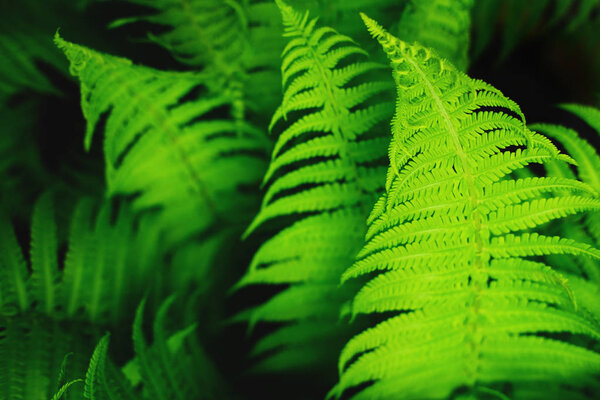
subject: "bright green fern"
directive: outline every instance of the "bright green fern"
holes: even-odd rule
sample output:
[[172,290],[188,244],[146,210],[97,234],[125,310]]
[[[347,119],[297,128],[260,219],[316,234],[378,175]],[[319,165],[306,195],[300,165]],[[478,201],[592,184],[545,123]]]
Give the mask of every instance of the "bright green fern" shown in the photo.
[[351,307],[352,314],[389,313],[395,314],[353,338],[342,351],[339,363],[340,380],[331,394],[339,395],[350,387],[362,386],[355,399],[442,399],[462,393],[470,399],[481,393],[497,393],[499,397],[525,393],[528,385],[537,384],[539,389],[517,398],[556,399],[570,398],[568,394],[595,385],[593,375],[600,373],[600,354],[591,348],[600,339],[599,310],[593,299],[598,288],[575,276],[562,275],[540,261],[539,255],[566,254],[600,259],[600,250],[567,238],[543,236],[535,231],[544,223],[583,211],[600,210],[600,200],[591,186],[576,180],[545,177],[512,180],[510,173],[526,166],[558,160],[571,161],[569,157],[560,153],[548,139],[529,130],[518,106],[488,84],[470,78],[426,48],[397,40],[365,15],[365,22],[390,58],[399,95],[394,122],[386,193],[379,199],[370,217],[366,242],[355,264],[343,273],[343,281],[369,274],[372,279],[356,294]]
[[[155,211],[153,226],[161,232],[166,248],[179,253],[174,258],[185,260],[179,270],[197,280],[212,263],[221,246],[229,239],[238,235],[241,227],[248,221],[256,206],[256,196],[252,188],[257,187],[265,168],[265,154],[268,144],[262,131],[243,121],[232,119],[228,112],[232,102],[232,92],[227,90],[217,93],[210,89],[215,83],[196,74],[175,72],[164,72],[132,64],[129,60],[99,53],[65,41],[56,35],[56,42],[70,60],[72,73],[80,79],[82,108],[87,124],[85,145],[89,150],[95,130],[103,130],[103,138],[108,196],[134,196],[133,206],[136,211]],[[182,284],[190,284],[186,274]]]
[[349,38],[328,27],[319,27],[316,20],[297,12],[282,1],[278,1],[289,41],[283,53],[282,69],[284,93],[282,103],[273,116],[272,125],[283,129],[276,143],[269,168],[264,179],[267,188],[260,211],[248,229],[247,234],[259,227],[265,227],[279,219],[285,221],[282,229],[264,243],[254,256],[250,268],[236,287],[261,284],[284,284],[289,286],[263,304],[249,310],[240,317],[249,320],[251,326],[261,321],[286,323],[284,327],[261,339],[255,348],[254,355],[269,353],[256,369],[277,370],[332,365],[328,363],[339,349],[340,336],[346,328],[337,324],[339,310],[348,292],[338,290],[338,277],[352,262],[364,235],[364,220],[378,192],[382,189],[385,151],[388,142],[380,123],[390,117],[392,106],[388,101],[391,84],[385,80],[370,79],[382,66],[368,60],[366,53]]

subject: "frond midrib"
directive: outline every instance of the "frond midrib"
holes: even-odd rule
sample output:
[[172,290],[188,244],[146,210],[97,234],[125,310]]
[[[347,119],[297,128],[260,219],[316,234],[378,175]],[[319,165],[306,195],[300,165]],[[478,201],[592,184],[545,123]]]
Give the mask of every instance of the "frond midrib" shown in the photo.
[[[342,128],[339,124],[340,116],[351,113],[348,109],[339,104],[336,100],[336,96],[334,92],[336,88],[335,84],[331,81],[331,74],[327,73],[327,69],[323,64],[322,60],[315,50],[315,46],[310,44],[310,37],[306,35],[306,30],[296,26],[295,28],[300,32],[311,55],[317,68],[326,92],[328,100],[325,104],[330,106],[332,113],[339,117],[336,119],[337,124],[333,127],[332,132],[337,141],[341,144],[340,148],[339,159],[346,165],[347,169],[351,174],[351,178],[355,183],[362,195],[366,195],[371,193],[367,185],[362,182],[362,178],[358,172],[358,166],[350,154],[348,147],[348,141],[343,132]],[[327,106],[323,107],[325,112]]]
[[[472,387],[476,385],[481,354],[480,347],[482,340],[482,335],[477,339],[479,304],[481,293],[488,279],[487,270],[489,266],[489,258],[485,254],[485,250],[489,242],[489,235],[483,235],[482,223],[484,219],[479,208],[481,197],[474,181],[471,160],[461,144],[459,137],[448,111],[444,106],[439,94],[417,62],[406,53],[405,58],[422,79],[429,94],[434,100],[435,105],[443,119],[456,151],[457,156],[462,166],[462,174],[468,190],[471,206],[467,217],[473,227],[473,232],[475,252],[473,256],[473,271],[469,285],[474,293],[474,298],[470,307],[469,314],[464,323],[465,329],[470,329],[472,332],[467,341],[471,356],[471,361],[464,364],[469,366],[471,370],[467,372]],[[443,61],[439,68],[444,69]]]

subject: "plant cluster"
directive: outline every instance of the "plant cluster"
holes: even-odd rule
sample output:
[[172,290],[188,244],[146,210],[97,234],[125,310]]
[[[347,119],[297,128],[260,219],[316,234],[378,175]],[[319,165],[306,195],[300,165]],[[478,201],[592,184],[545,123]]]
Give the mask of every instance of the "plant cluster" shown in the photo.
[[[600,396],[600,154],[596,145],[600,124],[600,0],[586,0],[23,0],[0,3],[0,390],[0,400],[134,400],[282,398],[373,399],[593,399]],[[541,93],[518,78],[529,67]]]

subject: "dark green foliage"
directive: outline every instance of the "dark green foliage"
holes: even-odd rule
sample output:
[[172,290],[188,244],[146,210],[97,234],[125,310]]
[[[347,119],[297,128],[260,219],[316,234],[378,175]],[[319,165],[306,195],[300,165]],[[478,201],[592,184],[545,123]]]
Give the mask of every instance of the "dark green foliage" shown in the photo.
[[92,400],[111,399],[150,399],[154,400],[181,399],[206,399],[223,398],[224,394],[221,379],[201,348],[194,344],[195,324],[172,333],[167,333],[166,328],[167,315],[175,299],[171,296],[160,307],[153,325],[153,344],[147,345],[142,328],[145,299],[137,309],[133,326],[133,344],[136,356],[118,371],[108,357],[109,335],[107,334],[99,341],[90,360],[84,383],[84,398]]
[[594,32],[598,32],[600,2],[596,0],[530,0],[526,1],[516,0],[480,0],[475,2],[475,7],[473,12],[474,28],[476,32],[473,49],[474,55],[480,55],[498,31],[501,38],[502,46],[499,56],[500,60],[507,57],[512,50],[526,37],[535,33],[558,27],[568,31],[573,31],[589,24],[596,27]]
[[[55,216],[52,195],[46,192],[36,203],[31,224],[31,243],[27,261],[5,214],[0,222],[0,261],[2,276],[0,280],[0,311],[8,315],[33,311],[62,320],[82,320],[98,323],[117,325],[131,318],[130,314],[146,289],[153,273],[147,257],[152,257],[152,247],[157,243],[149,243],[151,236],[136,235],[131,212],[125,207],[116,210],[108,204],[103,204],[98,211],[94,212],[94,203],[89,199],[83,199],[77,204],[70,222],[68,246],[63,265],[59,265],[58,251],[61,244]],[[113,212],[116,212],[115,221],[111,221]],[[141,250],[145,253],[143,258],[137,252]]]
[[0,0],[0,400],[82,400],[309,399],[328,397],[395,400],[592,399],[600,395],[600,160],[598,149],[600,82],[600,1],[592,0]]

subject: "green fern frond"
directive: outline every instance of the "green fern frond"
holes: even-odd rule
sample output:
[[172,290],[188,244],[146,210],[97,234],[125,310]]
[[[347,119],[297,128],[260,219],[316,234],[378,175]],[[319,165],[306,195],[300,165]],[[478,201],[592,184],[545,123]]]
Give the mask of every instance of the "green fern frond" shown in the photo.
[[[86,320],[97,323],[108,323],[117,327],[135,307],[145,289],[151,275],[150,262],[138,259],[137,252],[149,240],[145,231],[143,235],[134,232],[135,225],[130,211],[125,206],[119,209],[112,223],[112,207],[107,203],[102,206],[96,216],[93,210],[94,203],[90,200],[80,200],[72,217],[66,259],[59,273],[57,227],[53,211],[53,201],[51,193],[45,193],[37,202],[34,210],[31,232],[30,261],[26,261],[7,216],[2,216],[0,224],[0,309],[3,314],[10,314],[34,311],[62,320]],[[149,257],[157,252],[146,250]]]
[[138,400],[142,397],[135,392],[126,378],[110,361],[108,355],[109,335],[107,332],[100,340],[96,346],[89,362],[88,368],[85,375],[83,397],[90,400]]
[[[582,181],[588,184],[600,193],[600,157],[592,145],[580,137],[576,131],[562,126],[539,123],[531,125],[531,128],[555,139],[563,145],[568,153],[574,158],[577,163],[577,171],[579,176]],[[593,107],[573,104],[566,104],[561,107],[579,117],[600,134],[600,110]]]
[[368,239],[355,264],[344,273],[342,280],[377,273],[356,295],[351,306],[352,314],[392,313],[396,315],[352,338],[342,352],[339,363],[340,381],[330,394],[337,396],[352,387],[370,384],[353,396],[357,399],[444,399],[460,388],[472,396],[483,388],[490,388],[511,397],[502,384],[538,384],[544,399],[561,397],[545,388],[545,382],[585,387],[600,370],[600,354],[592,348],[600,337],[596,306],[590,300],[577,302],[579,298],[593,298],[594,294],[581,294],[595,285],[570,287],[568,282],[579,278],[556,272],[539,260],[539,255],[564,254],[600,259],[600,249],[566,238],[540,235],[536,231],[542,224],[576,213],[600,209],[600,201],[591,188],[574,180],[544,178],[540,184],[567,183],[565,189],[527,190],[522,178],[512,179],[511,172],[534,163],[540,164],[565,159],[547,138],[529,131],[519,107],[488,84],[472,79],[422,45],[410,45],[390,35],[374,21],[363,15],[366,25],[390,58],[399,94],[392,132],[387,190],[372,212]]
[[109,334],[105,335],[98,343],[89,362],[85,380],[84,398],[91,400],[136,400],[143,399],[154,400],[177,399],[204,399],[227,398],[223,391],[221,380],[210,360],[196,353],[195,346],[191,346],[196,328],[195,324],[173,333],[166,331],[168,315],[172,310],[175,297],[171,296],[160,306],[153,325],[153,344],[147,344],[142,326],[146,300],[142,301],[138,307],[133,325],[133,341],[135,357],[120,369],[113,363],[108,354]]
[[[531,125],[531,128],[557,140],[574,159],[577,163],[576,174],[566,165],[559,161],[548,166],[548,173],[555,176],[572,178],[576,176],[595,190],[596,196],[600,191],[600,159],[594,147],[579,135],[575,130],[557,125],[539,123]],[[585,217],[585,223],[576,222],[567,220],[559,226],[562,231],[572,237],[584,242],[597,245],[600,243],[600,214],[596,212],[588,212]],[[580,118],[600,135],[600,110],[593,107],[574,104],[566,104],[560,106]],[[600,263],[593,260],[568,260],[556,261],[557,265],[568,263],[579,265],[586,277],[596,283],[600,283]]]
[[294,220],[262,245],[255,255],[248,271],[235,288],[261,284],[286,284],[290,286],[266,302],[240,315],[236,319],[248,320],[251,327],[261,321],[287,323],[284,327],[261,339],[255,348],[254,355],[267,355],[255,370],[274,371],[320,366],[327,367],[346,328],[337,325],[339,310],[349,290],[337,290],[339,274],[350,265],[364,233],[364,218],[376,195],[383,185],[381,160],[385,157],[386,140],[378,125],[391,117],[391,103],[387,101],[391,88],[390,82],[371,78],[382,66],[368,60],[366,53],[349,38],[328,27],[319,27],[314,20],[278,0],[285,28],[284,35],[290,39],[282,56],[283,100],[273,117],[271,126],[283,128],[273,151],[271,163],[263,181],[267,186],[261,210],[247,230],[247,235],[277,218],[292,216]]
[[238,63],[247,45],[244,33],[247,29],[248,21],[241,4],[236,0],[205,0],[201,1],[163,0],[127,0],[128,2],[138,4],[156,10],[156,13],[144,16],[124,19],[115,21],[111,26],[115,27],[140,20],[169,27],[170,31],[157,35],[150,35],[151,39],[171,51],[174,57],[181,62],[193,66],[203,66],[216,69],[223,73],[227,78],[238,72],[232,69],[239,67]]
[[[54,398],[81,398],[84,385],[73,385],[79,381],[78,376],[85,372],[86,360],[90,353],[89,344],[89,335],[84,325],[60,323],[40,314],[29,312],[10,316],[0,315],[0,399],[47,400],[54,395]],[[67,353],[71,353],[67,368],[61,367]],[[58,389],[55,383],[60,381],[66,381]]]
[[54,216],[53,205],[52,199],[50,194],[46,192],[38,201],[34,209],[31,231],[31,247],[30,256],[32,269],[31,282],[31,290],[34,297],[39,301],[42,312],[49,315],[53,313],[56,305],[58,273],[58,246],[57,229]]
[[242,120],[247,119],[246,112],[247,107],[255,111],[269,112],[276,104],[278,94],[276,90],[278,77],[277,65],[282,46],[277,8],[272,1],[262,0],[245,1],[233,0],[126,0],[132,3],[140,4],[156,11],[152,14],[115,21],[112,25],[117,26],[133,22],[142,21],[169,28],[167,32],[156,34],[149,33],[150,39],[167,49],[179,62],[195,68],[202,68],[204,73],[212,75],[216,92],[229,89],[232,93],[232,117]]
[[31,302],[29,291],[27,283],[29,275],[28,267],[11,226],[10,222],[6,215],[2,212],[0,215],[0,308],[3,314],[13,314],[17,312],[24,312],[28,310]]
[[96,346],[89,362],[88,368],[85,375],[83,398],[91,400],[99,400],[103,399],[118,400],[130,399],[131,400],[139,398],[128,385],[124,376],[119,382],[114,373],[120,374],[114,369],[112,376],[108,367],[113,367],[108,360],[108,347],[110,334],[106,333],[100,340]]
[[167,318],[175,300],[172,295],[159,307],[153,326],[153,345],[147,344],[142,331],[142,319],[145,306],[145,302],[141,303],[137,310],[133,328],[133,340],[135,352],[135,357],[126,367],[130,376],[139,376],[139,381],[133,384],[142,384],[144,397],[150,399],[205,399],[218,398],[223,395],[218,374],[209,360],[196,354],[187,343],[193,341],[196,323],[174,333],[167,333],[165,329],[167,325]]
[[[261,131],[242,120],[233,119],[226,113],[232,102],[232,91],[213,92],[208,88],[212,83],[201,76],[192,73],[164,72],[134,65],[128,60],[107,55],[67,42],[57,36],[55,41],[71,62],[71,70],[81,81],[82,110],[87,121],[86,148],[90,148],[93,132],[99,127],[102,116],[106,116],[104,135],[104,152],[106,163],[106,177],[109,195],[137,195],[133,202],[134,210],[139,212],[155,210],[154,226],[164,235],[165,247],[171,249],[183,246],[192,237],[220,238],[216,246],[209,239],[198,245],[217,249],[226,238],[236,234],[253,213],[256,202],[255,195],[249,188],[257,186],[265,168],[265,158],[268,142]],[[194,266],[188,265],[187,270],[197,270],[203,266],[195,260]]]
[[51,399],[52,400],[60,400],[67,391],[74,384],[82,382],[82,380],[80,379],[75,379],[66,383],[55,393]]
[[449,60],[459,69],[465,71],[468,65],[468,54],[470,38],[471,10],[474,4],[474,0],[410,0],[402,14],[398,27],[398,38],[410,43],[417,41],[423,45],[435,49],[440,56]]
[[[390,24],[397,22],[399,15],[406,6],[409,0],[331,0],[327,1],[317,0],[290,0],[286,2],[300,12],[308,11],[311,15],[318,16],[321,25],[334,27],[340,33],[353,38],[361,43],[363,38],[367,39],[358,15],[357,10],[362,10]],[[371,48],[364,48],[371,54]]]

